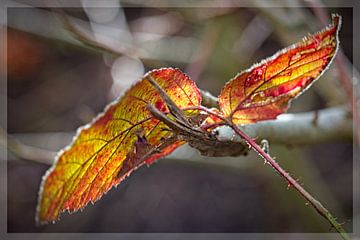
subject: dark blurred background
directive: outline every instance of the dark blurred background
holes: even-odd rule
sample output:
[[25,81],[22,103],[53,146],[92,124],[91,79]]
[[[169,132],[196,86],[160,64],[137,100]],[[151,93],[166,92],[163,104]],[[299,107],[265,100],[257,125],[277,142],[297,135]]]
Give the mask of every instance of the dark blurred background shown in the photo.
[[[303,8],[265,8],[255,3],[252,8],[235,7],[209,8],[141,6],[115,2],[119,7],[105,8],[89,6],[86,1],[82,1],[82,8],[61,8],[78,31],[118,51],[114,54],[81,43],[64,25],[51,8],[29,7],[18,2],[18,8],[7,8],[7,130],[10,135],[23,143],[49,151],[57,151],[68,143],[76,128],[87,123],[111,101],[121,94],[147,71],[156,68],[171,66],[180,68],[194,80],[200,88],[217,95],[224,84],[238,72],[271,55],[280,49],[298,41],[307,34],[321,29],[324,25],[320,23],[311,4],[301,2]],[[64,213],[58,223],[39,227],[35,226],[35,210],[40,181],[49,165],[24,158],[9,152],[7,164],[7,232],[243,232],[334,232],[326,221],[321,217],[292,189],[287,189],[286,183],[269,167],[253,153],[249,157],[227,158],[215,158],[200,162],[178,159],[163,159],[149,168],[144,167],[135,172],[116,189],[112,190],[93,206],[87,206],[85,210],[71,215]],[[271,153],[295,178],[300,177],[304,186],[329,208],[348,231],[352,231],[353,208],[352,175],[353,146],[351,142],[336,142],[332,143],[298,146],[271,146]],[[300,112],[340,105],[346,103],[346,96],[338,80],[334,63],[317,83],[301,97],[294,101],[290,112]],[[324,8],[330,22],[330,13],[338,13],[344,17],[340,35],[341,46],[347,58],[352,62],[353,56],[353,13],[352,8]],[[195,154],[190,157],[195,161],[199,156]]]

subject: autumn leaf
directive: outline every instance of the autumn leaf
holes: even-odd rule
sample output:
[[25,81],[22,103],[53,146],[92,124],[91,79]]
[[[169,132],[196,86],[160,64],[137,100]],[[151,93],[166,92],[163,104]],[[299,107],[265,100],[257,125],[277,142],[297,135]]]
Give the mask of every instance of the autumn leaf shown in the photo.
[[341,17],[338,15],[332,15],[332,24],[316,34],[306,37],[302,41],[280,51],[271,57],[260,62],[249,69],[240,73],[226,84],[222,90],[218,98],[220,109],[224,116],[231,119],[235,124],[241,124],[252,123],[263,120],[273,119],[288,109],[290,101],[301,94],[315,82],[328,67],[336,53],[338,46],[338,34],[341,24]]
[[340,16],[334,15],[332,24],[321,31],[304,39],[303,41],[281,51],[238,75],[226,84],[218,98],[220,110],[200,107],[201,97],[200,92],[190,78],[177,69],[165,68],[149,72],[120,98],[109,105],[104,112],[94,119],[90,124],[80,128],[73,141],[68,147],[60,151],[54,164],[45,175],[41,185],[37,209],[37,222],[44,223],[56,220],[63,211],[73,212],[83,208],[90,202],[95,202],[105,193],[118,184],[135,169],[145,164],[150,164],[157,159],[167,155],[186,141],[204,155],[211,156],[237,155],[246,154],[246,149],[231,141],[220,141],[212,130],[215,126],[250,123],[273,118],[287,110],[290,101],[306,90],[325,70],[332,60],[338,48],[338,33],[341,23]]
[[[177,139],[172,131],[163,123],[154,117],[148,110],[148,104],[153,105],[156,109],[165,114],[169,112],[168,106],[159,93],[149,81],[148,78],[155,80],[172,100],[178,108],[182,109],[190,107],[199,106],[201,101],[201,96],[193,81],[179,70],[170,68],[157,69],[148,73],[121,97],[109,105],[104,112],[97,117],[88,125],[80,127],[71,145],[60,151],[54,164],[43,178],[40,190],[37,211],[37,221],[41,223],[57,220],[61,212],[65,210],[73,212],[83,208],[90,202],[95,202],[105,193],[118,184],[135,169],[145,164],[150,164],[159,158],[169,154],[184,142]],[[191,114],[193,110],[184,112],[185,116]]]

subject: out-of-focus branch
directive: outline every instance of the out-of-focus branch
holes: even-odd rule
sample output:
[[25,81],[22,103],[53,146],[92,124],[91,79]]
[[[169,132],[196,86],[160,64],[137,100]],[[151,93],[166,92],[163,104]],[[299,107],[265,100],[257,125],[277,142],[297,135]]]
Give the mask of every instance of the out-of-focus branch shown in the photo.
[[88,34],[81,30],[73,24],[69,18],[64,11],[60,8],[54,8],[53,11],[57,14],[63,25],[73,36],[74,37],[82,43],[90,47],[109,54],[118,56],[125,55],[132,57],[140,58],[140,56],[145,54],[140,54],[141,51],[145,51],[140,49],[140,47],[134,47],[130,48],[125,46],[119,47],[121,49],[115,49],[102,43],[98,41]]
[[217,97],[214,96],[209,92],[202,90],[200,90],[200,91],[202,98],[202,105],[205,106],[209,108],[218,108],[218,102]]
[[[272,143],[289,144],[293,145],[298,144],[307,144],[337,141],[352,140],[352,123],[351,118],[346,112],[345,108],[332,108],[315,112],[296,114],[284,114],[278,120],[262,122],[241,127],[244,132],[251,137],[256,137],[259,139],[267,139]],[[127,49],[116,50],[100,43],[87,34],[84,33],[75,26],[73,24],[63,12],[60,16],[66,28],[81,42],[93,48],[103,51],[118,55],[127,54],[133,56],[134,52],[131,48]],[[15,139],[5,137],[3,139],[8,140],[7,144],[9,149],[19,156],[25,159],[36,160],[42,161],[53,157],[54,153],[46,151],[25,145]],[[201,91],[203,102],[202,104],[208,107],[218,107],[217,98],[205,91]],[[227,127],[222,127],[218,129],[220,133],[219,137],[224,140],[229,139],[237,141],[232,132]]]
[[[131,57],[139,57],[137,53],[135,48],[131,49],[123,47],[123,49],[117,50],[110,47],[97,41],[87,34],[83,32],[75,26],[67,16],[65,12],[58,8],[53,9],[58,15],[64,26],[74,37],[84,44],[88,46],[110,54],[121,55],[127,55]],[[198,54],[195,54],[195,58],[189,66],[190,70],[195,66],[195,64],[197,68],[196,73],[194,71],[192,75],[199,76],[208,57],[210,53],[218,34],[218,28],[214,31],[208,31],[204,36],[203,43],[199,48]],[[203,105],[209,107],[218,107],[217,98],[211,95],[209,92],[201,90],[201,94],[203,99]],[[198,63],[203,67],[199,68]],[[206,53],[204,55],[204,49]],[[211,39],[211,41],[207,40]],[[194,65],[192,68],[192,64]]]
[[[322,143],[331,142],[352,141],[352,120],[345,107],[336,107],[323,110],[311,112],[292,114],[283,114],[276,120],[261,122],[254,124],[239,126],[247,135],[258,140],[267,139],[272,144],[300,145]],[[1,136],[2,144],[6,145],[6,138],[8,148],[11,152],[24,159],[32,160],[48,164],[52,163],[55,153],[51,151],[47,151],[39,148],[26,145],[21,142],[21,138],[24,138],[24,134],[7,136],[4,132]],[[218,128],[219,134],[218,139],[223,140],[241,141],[241,139],[235,136],[233,131],[228,127],[224,126]],[[179,158],[194,162],[194,155],[178,155],[179,151],[177,151],[167,158],[177,159]],[[39,145],[42,142],[46,142],[45,138],[40,136],[37,144],[33,141],[33,145]],[[62,137],[63,141],[67,141],[75,133],[69,133],[67,138]],[[65,146],[68,142],[62,142],[58,145]],[[187,152],[191,151],[188,148]],[[201,162],[206,164],[206,161]]]
[[[350,111],[352,111],[355,124],[354,124],[357,136],[357,140],[360,145],[360,118],[358,108],[358,104],[359,94],[356,90],[356,88],[354,92],[354,86],[358,85],[360,80],[359,75],[356,69],[352,65],[343,52],[341,47],[338,52],[337,56],[334,60],[338,71],[338,76],[341,84],[346,94]],[[328,14],[324,5],[321,0],[314,0],[306,3],[311,7],[315,15],[318,19],[323,25],[327,24],[328,18]],[[351,73],[351,72],[353,72],[353,78]]]
[[191,76],[192,80],[198,83],[200,79],[199,77],[200,77],[210,57],[216,42],[220,33],[220,28],[218,25],[212,26],[212,24],[208,24],[211,26],[207,26],[199,44],[196,51],[192,57],[191,61],[187,67],[185,68],[185,72]]
[[0,130],[0,145],[7,146],[8,150],[15,154],[19,157],[23,159],[30,160],[41,163],[46,164],[51,164],[56,154],[55,152],[50,151],[35,147],[24,144],[19,141],[14,137],[10,135],[7,135],[5,131],[1,129]]
[[[293,114],[284,114],[279,116],[277,120],[265,121],[254,124],[239,126],[245,133],[251,137],[255,137],[259,140],[266,139],[271,143],[291,145],[302,145],[320,143],[342,141],[352,141],[352,119],[345,107],[335,107],[322,110],[310,112]],[[240,141],[240,137],[234,137],[233,131],[227,127],[219,128],[219,138],[222,140],[232,139],[235,141]]]

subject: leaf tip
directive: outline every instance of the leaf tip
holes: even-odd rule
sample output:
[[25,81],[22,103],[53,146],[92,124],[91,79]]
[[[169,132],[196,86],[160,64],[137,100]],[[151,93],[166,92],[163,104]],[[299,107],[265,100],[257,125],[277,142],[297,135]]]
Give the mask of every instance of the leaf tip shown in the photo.
[[338,29],[340,29],[342,22],[342,16],[337,13],[332,13],[331,16],[332,20],[332,24]]

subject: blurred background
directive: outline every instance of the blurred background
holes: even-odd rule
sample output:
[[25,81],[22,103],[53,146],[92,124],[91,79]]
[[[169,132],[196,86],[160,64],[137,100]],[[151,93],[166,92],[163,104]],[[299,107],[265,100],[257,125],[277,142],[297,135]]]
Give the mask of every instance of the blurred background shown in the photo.
[[[277,1],[285,7],[274,7],[271,1],[254,1],[251,7],[230,6],[212,7],[210,0],[207,7],[133,4],[129,1],[112,1],[112,8],[84,0],[73,3],[79,7],[40,7],[27,2],[11,1],[11,7],[7,8],[7,52],[0,52],[7,64],[7,69],[1,69],[3,75],[7,72],[7,100],[7,122],[8,142],[13,148],[8,152],[7,167],[7,180],[1,175],[1,181],[7,181],[7,231],[12,233],[37,232],[249,232],[267,233],[296,232],[302,233],[334,232],[326,221],[321,217],[292,189],[288,189],[285,182],[255,154],[236,158],[205,158],[190,149],[185,159],[176,156],[160,160],[150,168],[144,167],[136,171],[117,188],[112,190],[93,206],[87,206],[85,210],[70,215],[65,212],[58,223],[44,226],[35,226],[35,210],[41,178],[52,162],[52,154],[68,144],[77,128],[87,123],[111,101],[120,95],[149,70],[162,67],[178,67],[190,76],[200,88],[217,95],[225,83],[239,72],[282,48],[298,41],[308,34],[319,30],[330,22],[330,13],[339,13],[343,18],[340,39],[346,66],[351,66],[353,55],[353,8],[319,8],[321,1],[294,1],[302,7],[286,7],[289,1]],[[335,215],[348,232],[352,232],[353,206],[353,141],[337,142],[307,145],[270,145],[272,154],[276,159]],[[336,66],[334,63],[314,86],[292,104],[290,112],[302,112],[346,104],[348,100]]]

